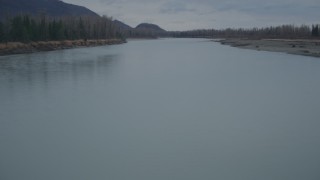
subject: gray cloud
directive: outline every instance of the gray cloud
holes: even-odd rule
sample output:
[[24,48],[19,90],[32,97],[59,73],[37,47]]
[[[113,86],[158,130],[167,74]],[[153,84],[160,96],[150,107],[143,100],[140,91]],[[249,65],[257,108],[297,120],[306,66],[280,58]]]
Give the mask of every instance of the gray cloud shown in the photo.
[[142,22],[156,23],[167,30],[182,30],[203,28],[247,27],[276,25],[281,24],[302,24],[319,23],[320,9],[319,0],[270,0],[263,2],[259,0],[171,0],[89,0],[63,0],[66,2],[84,6],[100,14],[105,14],[125,22],[133,27]]
[[178,1],[174,1],[172,2],[168,2],[162,5],[160,8],[159,12],[165,14],[174,14],[184,12],[194,12],[197,10],[193,8],[188,8],[186,3],[183,3]]

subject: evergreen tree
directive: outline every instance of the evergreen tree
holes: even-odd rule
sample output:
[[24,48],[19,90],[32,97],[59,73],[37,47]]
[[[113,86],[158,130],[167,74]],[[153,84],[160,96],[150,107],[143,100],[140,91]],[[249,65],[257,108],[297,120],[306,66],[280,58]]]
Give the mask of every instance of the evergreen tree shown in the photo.
[[38,26],[34,19],[31,19],[30,22],[30,26],[29,30],[30,32],[29,31],[30,35],[30,40],[33,41],[38,41],[39,39]]
[[1,21],[0,24],[0,42],[4,42],[5,40],[5,36],[4,25]]
[[79,38],[84,39],[88,38],[87,37],[87,33],[86,32],[84,23],[81,17],[80,18],[78,23],[79,37]]
[[312,25],[312,36],[317,36],[315,37],[319,36],[319,25]]
[[12,39],[10,40],[15,41],[21,41],[23,38],[24,33],[23,32],[24,30],[23,25],[23,21],[21,16],[18,16],[14,18],[13,19],[11,23],[11,30],[10,32]]
[[65,30],[62,20],[60,20],[57,24],[57,33],[56,37],[57,35],[57,40],[62,40],[66,38],[65,34]]
[[47,40],[48,36],[47,35],[48,31],[47,33],[46,21],[45,17],[42,17],[42,18],[39,25],[39,33],[38,31],[39,35],[39,40]]

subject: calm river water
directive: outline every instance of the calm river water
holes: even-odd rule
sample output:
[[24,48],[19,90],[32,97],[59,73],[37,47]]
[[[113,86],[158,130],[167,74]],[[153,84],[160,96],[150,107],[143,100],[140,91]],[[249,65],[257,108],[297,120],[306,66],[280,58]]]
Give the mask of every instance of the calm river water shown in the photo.
[[221,45],[204,39],[161,39],[132,41],[122,45],[86,48],[0,57],[0,180],[196,180],[320,180],[320,59],[286,54],[239,49]]

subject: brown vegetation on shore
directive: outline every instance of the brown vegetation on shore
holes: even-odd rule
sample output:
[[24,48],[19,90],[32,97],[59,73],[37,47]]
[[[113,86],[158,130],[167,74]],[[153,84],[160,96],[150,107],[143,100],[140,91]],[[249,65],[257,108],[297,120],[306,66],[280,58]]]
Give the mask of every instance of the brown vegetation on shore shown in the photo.
[[67,49],[79,47],[89,47],[96,46],[109,45],[125,43],[125,41],[120,39],[100,39],[96,40],[75,40],[53,41],[43,41],[26,43],[16,42],[0,43],[0,55],[19,54],[25,53],[29,53],[41,51],[50,51],[54,50]]

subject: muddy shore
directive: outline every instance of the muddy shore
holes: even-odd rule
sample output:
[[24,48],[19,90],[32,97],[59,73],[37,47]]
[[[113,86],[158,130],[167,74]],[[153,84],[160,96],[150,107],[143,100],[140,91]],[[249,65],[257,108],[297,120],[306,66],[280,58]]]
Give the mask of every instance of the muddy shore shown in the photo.
[[117,39],[107,39],[105,40],[75,40],[53,41],[43,41],[26,43],[16,42],[0,43],[0,56],[2,55],[21,54],[37,52],[44,51],[50,51],[57,50],[74,48],[81,47],[88,47],[99,46],[108,45],[121,44],[126,42],[125,40]]
[[221,40],[215,40],[213,41],[219,42],[224,45],[228,45],[233,47],[237,47],[247,49],[276,52],[282,52],[292,54],[308,56],[316,57],[320,57],[320,40],[299,39],[295,40],[283,39],[263,39],[259,40],[245,39],[225,39]]

